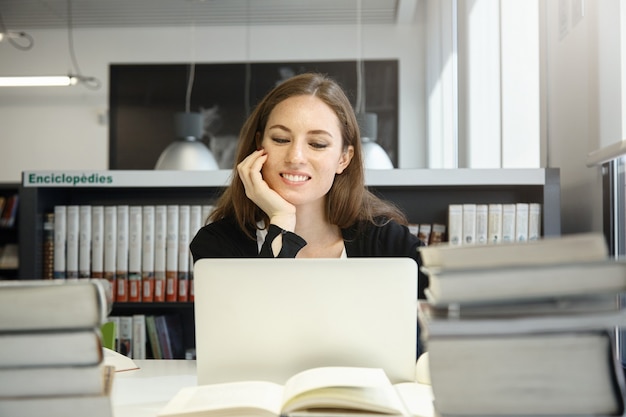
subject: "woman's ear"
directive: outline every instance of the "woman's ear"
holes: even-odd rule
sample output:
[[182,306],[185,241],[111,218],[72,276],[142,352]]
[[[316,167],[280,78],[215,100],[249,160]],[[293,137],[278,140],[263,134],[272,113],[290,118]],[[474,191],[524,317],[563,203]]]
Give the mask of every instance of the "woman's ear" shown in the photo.
[[348,146],[346,150],[342,152],[337,169],[336,174],[341,174],[349,165],[354,155],[354,147],[352,146]]

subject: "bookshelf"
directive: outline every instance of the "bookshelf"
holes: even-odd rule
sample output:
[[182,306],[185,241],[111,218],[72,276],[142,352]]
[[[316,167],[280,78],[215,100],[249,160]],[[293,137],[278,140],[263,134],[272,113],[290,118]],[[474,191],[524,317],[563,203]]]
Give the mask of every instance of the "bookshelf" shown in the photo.
[[[20,264],[19,279],[36,279],[43,275],[43,221],[45,213],[53,211],[55,205],[87,205],[211,204],[230,179],[231,170],[207,171],[137,171],[116,170],[112,171],[28,171],[23,173],[20,195],[19,218]],[[447,210],[450,203],[498,203],[537,202],[542,204],[543,223],[542,235],[560,235],[560,178],[558,168],[544,169],[452,169],[430,170],[426,169],[372,170],[366,172],[366,183],[373,192],[396,203],[405,212],[412,223],[433,222],[447,223]],[[194,347],[193,303],[169,303],[116,303],[112,314],[165,314],[176,312],[184,317],[185,347]]]
[[16,216],[18,211],[13,211],[13,219],[10,220],[11,224],[6,224],[5,219],[11,218],[11,199],[17,198],[15,203],[19,209],[19,195],[20,183],[0,183],[0,279],[15,279],[18,275],[18,267],[14,266],[16,260],[13,255],[15,247],[19,242],[17,220]]

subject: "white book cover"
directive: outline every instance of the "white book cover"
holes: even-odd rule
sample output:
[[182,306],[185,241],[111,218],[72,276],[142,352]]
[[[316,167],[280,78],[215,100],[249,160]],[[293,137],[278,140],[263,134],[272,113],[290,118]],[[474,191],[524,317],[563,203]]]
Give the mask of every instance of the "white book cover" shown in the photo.
[[476,204],[476,244],[486,244],[488,240],[488,204]]
[[528,240],[538,240],[541,236],[541,226],[542,222],[541,209],[541,203],[529,203],[529,223]]
[[517,203],[516,206],[515,234],[516,241],[525,242],[523,241],[528,241],[529,213],[529,203]]
[[165,267],[166,275],[166,280],[165,295],[166,301],[177,301],[178,281],[178,274],[179,234],[179,205],[167,205],[167,223],[166,246],[166,263]]
[[178,230],[179,234],[178,245],[178,301],[184,302],[189,300],[189,263],[190,251],[189,247],[190,239],[190,213],[191,209],[190,205],[179,205],[179,226]]
[[66,278],[71,279],[77,279],[79,276],[78,257],[79,243],[79,228],[80,224],[79,213],[79,205],[67,205],[66,219],[67,223],[66,228]]
[[53,262],[54,278],[59,279],[66,279],[66,249],[67,227],[67,206],[63,205],[58,205],[54,207],[54,258]]
[[460,204],[450,204],[448,208],[448,240],[450,245],[462,245],[463,241],[462,237],[463,235],[463,206]]
[[167,206],[163,205],[157,205],[155,208],[155,224],[154,237],[155,241],[154,260],[154,301],[165,301],[166,270],[166,251],[167,229]]
[[128,300],[131,302],[137,302],[141,301],[142,256],[142,217],[143,211],[141,206],[134,205],[129,207],[128,262]]
[[502,204],[497,203],[493,203],[488,205],[488,243],[493,244],[497,244],[502,243],[502,222],[503,208]]
[[463,245],[472,245],[476,243],[476,204],[468,203],[462,205],[462,215]]
[[516,204],[503,204],[502,225],[502,242],[511,242],[515,241],[516,209]]
[[104,206],[99,205],[92,207],[91,220],[92,230],[91,237],[92,235],[91,258],[91,274],[93,278],[104,278]]
[[143,206],[142,221],[142,276],[142,300],[145,301],[150,302],[154,301],[154,295],[155,241],[155,205],[148,205]]
[[115,288],[116,266],[117,242],[117,211],[116,206],[105,206],[104,209],[104,277],[111,283],[113,291],[112,291],[114,298],[116,293]]
[[132,340],[132,359],[146,359],[146,346],[147,338],[145,316],[144,314],[136,314],[132,316],[133,333]]
[[116,301],[120,302],[128,301],[128,261],[129,239],[129,205],[117,205],[117,236],[116,269]]
[[92,207],[89,205],[81,205],[79,208],[79,239],[78,256],[79,278],[91,278],[91,257],[92,235]]
[[133,359],[133,316],[119,316],[119,348],[118,352]]

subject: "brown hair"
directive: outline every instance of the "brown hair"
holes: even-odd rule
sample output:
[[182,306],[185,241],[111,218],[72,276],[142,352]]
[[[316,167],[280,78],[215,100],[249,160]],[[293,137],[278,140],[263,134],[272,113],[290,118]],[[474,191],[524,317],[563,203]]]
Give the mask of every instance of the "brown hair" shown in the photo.
[[325,75],[314,73],[305,73],[288,79],[277,86],[268,93],[255,108],[241,129],[239,137],[239,143],[230,186],[226,188],[216,203],[215,208],[210,217],[211,222],[226,217],[234,217],[243,231],[257,228],[257,222],[263,220],[265,224],[269,224],[268,216],[246,196],[243,184],[235,167],[249,155],[260,148],[262,137],[270,114],[276,105],[288,98],[301,95],[312,95],[318,97],[332,109],[338,118],[341,129],[344,151],[351,145],[354,149],[354,155],[348,167],[340,174],[336,175],[327,197],[326,215],[330,222],[342,228],[350,227],[359,221],[375,222],[381,218],[406,224],[406,219],[401,211],[391,204],[378,198],[366,189],[364,181],[363,159],[359,128],[352,106],[341,87],[333,80]]

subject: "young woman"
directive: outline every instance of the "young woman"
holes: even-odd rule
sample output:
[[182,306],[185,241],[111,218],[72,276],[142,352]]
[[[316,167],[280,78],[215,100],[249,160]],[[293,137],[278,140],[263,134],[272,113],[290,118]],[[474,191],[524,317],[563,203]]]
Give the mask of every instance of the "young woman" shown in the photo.
[[[206,226],[199,231],[190,245],[194,261],[204,258],[263,257],[331,258],[352,257],[411,257],[419,264],[419,239],[408,230],[403,213],[393,205],[378,198],[366,189],[359,130],[352,107],[341,87],[331,79],[323,75],[307,73],[290,78],[273,89],[257,106],[242,128],[236,162],[231,183],[218,200]],[[422,299],[427,277],[420,273],[418,296]]]

